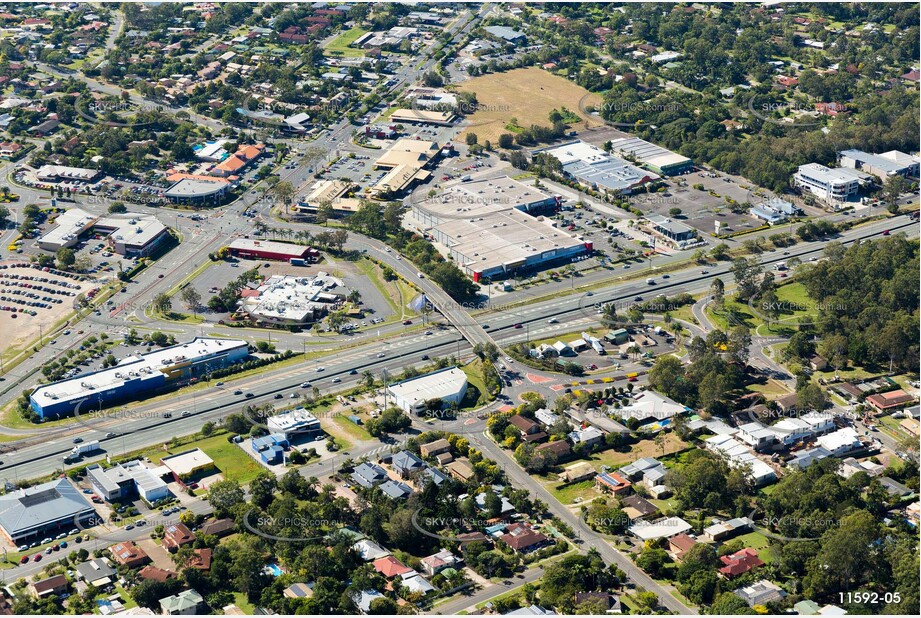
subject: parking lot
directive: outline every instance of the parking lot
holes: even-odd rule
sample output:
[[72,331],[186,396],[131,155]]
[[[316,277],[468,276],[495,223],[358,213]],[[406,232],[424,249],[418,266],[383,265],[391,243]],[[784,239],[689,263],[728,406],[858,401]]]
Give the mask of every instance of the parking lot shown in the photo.
[[[295,266],[282,262],[233,259],[214,263],[189,284],[201,295],[201,305],[207,305],[208,300],[232,281],[248,270],[256,268],[264,279],[276,275],[282,275],[304,277],[314,276],[320,272],[325,272],[342,280],[346,287],[359,293],[367,317],[363,318],[367,326],[370,320],[382,321],[393,315],[391,306],[374,283],[353,263],[344,261],[330,262],[325,260],[319,263],[305,266]],[[206,321],[216,322],[229,318],[229,313],[218,313],[206,312],[202,315]],[[180,309],[178,302],[174,308]]]

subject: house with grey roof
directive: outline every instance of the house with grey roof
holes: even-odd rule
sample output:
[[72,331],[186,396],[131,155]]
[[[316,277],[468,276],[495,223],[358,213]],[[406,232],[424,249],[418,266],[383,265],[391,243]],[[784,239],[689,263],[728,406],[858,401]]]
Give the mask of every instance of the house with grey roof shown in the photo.
[[404,483],[391,480],[388,480],[379,486],[382,492],[390,499],[404,499],[409,497],[412,493],[412,489]]
[[393,468],[402,478],[407,479],[414,473],[423,470],[426,466],[425,462],[421,460],[418,456],[407,450],[403,450],[393,455],[392,460],[392,464]]
[[368,614],[371,609],[371,604],[375,599],[384,598],[384,595],[375,590],[366,590],[359,592],[353,592],[350,597],[353,602],[362,614]]
[[357,484],[365,488],[370,488],[384,481],[387,477],[386,471],[379,465],[368,463],[364,463],[357,465],[349,477]]
[[111,582],[116,576],[117,572],[105,558],[95,558],[77,565],[76,570],[78,579],[99,587]]

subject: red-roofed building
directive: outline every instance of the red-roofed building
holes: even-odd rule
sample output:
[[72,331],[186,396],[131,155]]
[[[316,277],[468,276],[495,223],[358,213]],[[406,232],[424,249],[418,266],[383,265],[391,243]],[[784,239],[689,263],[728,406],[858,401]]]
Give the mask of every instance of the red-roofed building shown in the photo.
[[177,576],[175,572],[167,570],[151,565],[147,565],[138,572],[139,577],[146,580],[151,580],[159,582],[164,582]]
[[615,472],[600,474],[595,477],[595,481],[599,488],[603,490],[609,491],[615,495],[626,493],[631,488],[632,483]]
[[914,397],[902,389],[898,389],[889,392],[872,395],[866,398],[866,402],[870,404],[877,412],[886,412],[900,408],[914,401]]
[[746,548],[727,556],[721,556],[720,559],[725,566],[719,568],[720,574],[727,578],[732,578],[743,574],[755,568],[761,567],[765,564],[758,556],[756,551],[751,548]]
[[776,76],[776,82],[780,85],[788,88],[790,87],[794,87],[798,85],[798,79],[794,77],[786,76]]
[[549,543],[550,539],[541,533],[536,531],[527,523],[515,523],[506,527],[506,533],[499,537],[500,540],[508,545],[517,552],[526,553],[533,551]]
[[396,558],[392,556],[386,556],[376,560],[372,563],[375,570],[388,579],[411,572],[413,569],[406,566]]
[[917,69],[912,69],[912,70],[902,75],[901,78],[902,80],[909,81],[914,83],[918,83],[921,78],[921,72]]
[[697,544],[697,541],[685,533],[683,533],[669,538],[668,542],[669,546],[669,553],[673,556],[676,561],[680,562],[687,551]]

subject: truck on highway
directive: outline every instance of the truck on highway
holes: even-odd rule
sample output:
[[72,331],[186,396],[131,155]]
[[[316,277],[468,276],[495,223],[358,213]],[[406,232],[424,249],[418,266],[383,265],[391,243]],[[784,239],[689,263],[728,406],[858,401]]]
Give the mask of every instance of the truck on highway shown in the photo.
[[74,446],[65,459],[69,461],[79,460],[86,454],[100,450],[100,445],[98,440],[94,440],[92,441]]

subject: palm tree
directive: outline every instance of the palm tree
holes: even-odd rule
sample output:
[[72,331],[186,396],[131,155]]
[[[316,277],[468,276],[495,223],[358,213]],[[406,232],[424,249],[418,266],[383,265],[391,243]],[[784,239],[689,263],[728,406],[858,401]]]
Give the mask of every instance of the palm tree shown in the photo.
[[365,370],[362,374],[363,381],[366,387],[371,388],[374,386],[375,378],[373,373],[369,370]]
[[633,355],[633,360],[635,360],[637,354],[641,353],[641,349],[638,345],[634,344],[627,348],[627,352]]

